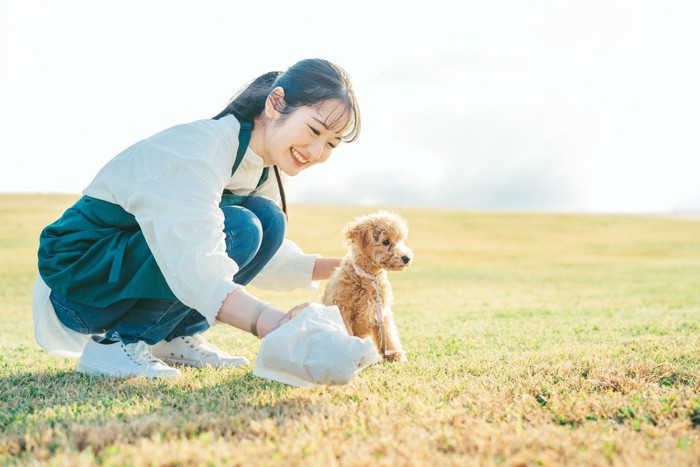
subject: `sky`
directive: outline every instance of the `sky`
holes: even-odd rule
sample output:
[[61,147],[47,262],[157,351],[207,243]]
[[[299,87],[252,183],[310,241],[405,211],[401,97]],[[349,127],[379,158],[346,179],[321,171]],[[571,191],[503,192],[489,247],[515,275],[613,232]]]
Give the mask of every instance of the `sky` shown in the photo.
[[210,117],[219,112],[245,83],[266,71],[283,70],[302,58],[321,57],[340,65],[350,74],[362,111],[362,133],[358,141],[341,145],[327,162],[287,181],[290,203],[358,204],[379,207],[408,206],[485,210],[631,213],[700,212],[700,43],[700,1],[603,0],[550,1],[356,0],[351,2],[272,0],[229,1],[139,0],[0,0],[0,192],[47,193],[79,193],[107,161],[135,142],[176,124]]

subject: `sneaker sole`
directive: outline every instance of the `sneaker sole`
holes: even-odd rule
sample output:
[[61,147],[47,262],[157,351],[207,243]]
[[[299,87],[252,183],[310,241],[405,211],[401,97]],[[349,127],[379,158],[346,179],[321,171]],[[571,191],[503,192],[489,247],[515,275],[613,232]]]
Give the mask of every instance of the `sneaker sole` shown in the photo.
[[243,366],[249,365],[250,362],[246,359],[237,360],[237,361],[229,363],[224,363],[217,365],[196,360],[170,358],[158,357],[155,357],[170,365],[172,364],[188,366],[198,368],[204,368],[208,366],[214,368],[238,367]]
[[77,372],[94,376],[125,377],[131,377],[144,376],[148,378],[167,377],[177,377],[181,376],[180,370],[172,369],[174,371],[166,373],[155,374],[141,373],[126,373],[120,372],[91,361],[79,360],[77,367]]

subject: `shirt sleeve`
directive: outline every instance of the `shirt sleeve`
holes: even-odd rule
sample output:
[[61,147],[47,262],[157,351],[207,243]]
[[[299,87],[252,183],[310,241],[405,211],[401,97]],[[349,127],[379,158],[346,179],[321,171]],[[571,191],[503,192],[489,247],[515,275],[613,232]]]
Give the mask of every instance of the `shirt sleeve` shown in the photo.
[[[278,251],[258,275],[252,280],[251,285],[265,290],[286,291],[302,288],[313,290],[317,290],[319,286],[319,281],[313,281],[312,276],[316,259],[321,255],[311,254],[305,254],[297,244],[291,240],[285,239]],[[281,204],[281,196],[278,183],[272,166],[267,180],[255,190],[254,195],[267,197],[279,205]],[[286,176],[281,172],[282,182]]]
[[226,253],[223,213],[218,205],[223,189],[230,178],[230,171],[238,145],[237,134],[228,127],[202,121],[174,127],[136,144],[112,160],[99,174],[85,193],[109,201],[111,197],[127,211],[134,215],[161,271],[176,297],[186,305],[200,312],[209,323],[213,322],[227,294],[240,286],[233,283],[233,276],[240,268]]
[[319,255],[313,254],[304,254],[300,247],[291,240],[285,239],[278,251],[258,275],[252,280],[251,285],[259,288],[268,290],[287,291],[299,288],[305,288],[311,290],[318,290],[319,281],[313,281],[312,276],[315,262]]

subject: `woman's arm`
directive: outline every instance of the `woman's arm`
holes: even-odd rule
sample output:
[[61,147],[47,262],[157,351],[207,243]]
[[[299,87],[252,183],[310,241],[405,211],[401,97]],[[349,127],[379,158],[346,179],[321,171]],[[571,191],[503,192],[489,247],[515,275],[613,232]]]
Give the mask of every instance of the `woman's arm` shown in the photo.
[[[307,303],[296,306],[286,313],[277,309],[249,294],[242,287],[228,294],[217,315],[218,320],[245,331],[250,332],[258,336],[263,337],[293,317],[309,304]],[[328,279],[336,268],[340,265],[342,258],[326,258],[316,257],[312,276],[313,280],[323,280]]]
[[251,285],[266,290],[288,291],[298,288],[306,288],[315,291],[318,287],[318,281],[328,279],[341,262],[341,258],[323,258],[315,254],[304,254],[297,244],[286,238],[282,245],[275,255],[260,273],[252,280]]
[[228,294],[217,315],[218,320],[262,338],[292,318],[309,305],[307,302],[296,306],[286,313],[247,293],[244,289],[240,288]]
[[335,270],[340,264],[343,258],[327,258],[319,257],[316,258],[312,275],[312,280],[316,281],[319,280],[325,280],[329,278]]
[[111,160],[98,174],[90,185],[84,190],[84,194],[119,205],[136,218],[148,246],[168,285],[179,301],[196,310],[212,324],[226,295],[237,287],[232,280],[240,267],[226,253],[223,212],[218,206],[222,191],[231,177],[231,169],[237,148],[237,124],[229,119],[217,120],[202,120],[170,128],[131,146]]

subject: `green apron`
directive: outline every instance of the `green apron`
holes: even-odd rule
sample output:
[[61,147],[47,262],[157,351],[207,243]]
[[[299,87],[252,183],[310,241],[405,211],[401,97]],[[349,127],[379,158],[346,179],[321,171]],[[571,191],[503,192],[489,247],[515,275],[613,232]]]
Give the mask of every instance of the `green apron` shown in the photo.
[[[118,205],[84,195],[56,221],[41,232],[38,254],[38,266],[40,275],[49,288],[74,301],[98,307],[106,307],[117,301],[130,298],[177,299],[165,280],[134,216]],[[238,136],[239,146],[231,174],[235,172],[243,159],[249,143],[253,126],[251,122],[241,122],[241,129]],[[225,189],[220,203],[221,207],[242,204],[249,196],[239,196]],[[267,179],[269,168],[265,167],[258,186]]]

